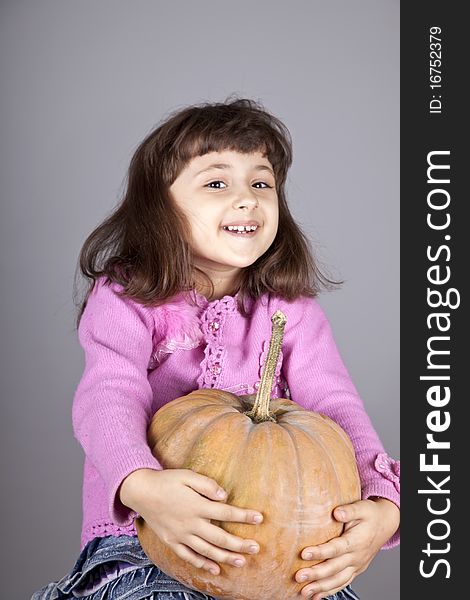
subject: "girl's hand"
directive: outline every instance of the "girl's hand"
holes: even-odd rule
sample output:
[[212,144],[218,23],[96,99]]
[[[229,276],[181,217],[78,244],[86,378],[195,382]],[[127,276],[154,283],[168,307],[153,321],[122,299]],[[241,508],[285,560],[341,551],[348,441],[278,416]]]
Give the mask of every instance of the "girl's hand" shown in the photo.
[[380,498],[358,501],[348,505],[337,507],[333,514],[336,520],[345,523],[344,531],[341,536],[318,546],[308,547],[303,550],[301,555],[304,560],[319,560],[323,561],[310,568],[300,569],[296,574],[296,582],[310,582],[301,590],[301,597],[319,600],[335,593],[351,583],[356,576],[365,571],[379,550],[397,530],[399,525],[399,509],[393,502]]
[[[148,469],[140,469],[130,474],[121,484],[120,497],[123,504],[131,508],[141,515],[155,533],[175,554],[195,567],[205,569],[214,574],[219,574],[220,570],[218,563],[225,563],[239,567],[246,563],[242,553],[255,554],[260,550],[256,540],[240,538],[211,523],[211,520],[257,524],[262,521],[262,516],[258,511],[235,507],[222,502],[227,495],[214,480],[188,469],[166,469],[159,471]],[[256,515],[261,520],[255,521]]]

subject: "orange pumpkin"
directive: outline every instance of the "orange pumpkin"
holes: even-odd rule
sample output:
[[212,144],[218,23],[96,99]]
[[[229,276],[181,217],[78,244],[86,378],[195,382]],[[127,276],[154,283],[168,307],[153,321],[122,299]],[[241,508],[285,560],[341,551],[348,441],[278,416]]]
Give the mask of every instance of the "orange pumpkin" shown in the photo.
[[240,396],[218,389],[200,389],[166,404],[156,412],[149,427],[148,441],[154,455],[165,468],[188,468],[214,479],[228,493],[227,504],[258,510],[265,516],[261,525],[213,521],[217,525],[237,536],[256,540],[261,548],[256,555],[244,554],[247,563],[241,568],[220,563],[220,575],[213,575],[182,560],[159,539],[140,516],[136,521],[138,537],[147,556],[166,573],[189,587],[225,600],[289,600],[300,597],[299,592],[306,585],[295,582],[295,574],[300,568],[312,566],[316,561],[303,561],[299,555],[306,546],[320,544],[340,535],[344,526],[331,516],[335,506],[360,499],[360,484],[353,446],[346,433],[328,417],[305,409],[291,400],[282,398],[270,399],[275,370],[284,332],[286,317],[280,310],[272,316],[273,330],[269,351],[260,386],[256,395]]

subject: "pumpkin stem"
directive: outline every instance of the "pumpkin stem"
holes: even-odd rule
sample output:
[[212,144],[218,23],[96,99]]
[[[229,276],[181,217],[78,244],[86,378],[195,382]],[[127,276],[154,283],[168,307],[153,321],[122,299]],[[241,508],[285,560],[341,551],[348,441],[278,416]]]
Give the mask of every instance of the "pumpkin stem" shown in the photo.
[[277,364],[284,334],[284,330],[287,319],[286,315],[282,311],[278,310],[271,316],[272,326],[272,330],[269,348],[267,358],[263,370],[261,380],[252,409],[244,413],[255,422],[272,421],[276,422],[276,418],[269,411],[271,395],[274,379]]

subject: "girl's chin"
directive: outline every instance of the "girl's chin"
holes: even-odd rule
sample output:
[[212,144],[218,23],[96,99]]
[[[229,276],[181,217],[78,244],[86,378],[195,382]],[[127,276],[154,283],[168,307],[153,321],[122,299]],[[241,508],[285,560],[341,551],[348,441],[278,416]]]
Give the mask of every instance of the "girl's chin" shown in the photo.
[[213,268],[218,270],[222,268],[227,269],[233,268],[234,269],[243,269],[253,264],[261,255],[255,254],[248,256],[240,256],[235,254],[231,256],[217,258],[215,257],[200,257],[196,264],[196,265],[203,269],[206,268],[210,269]]
[[226,263],[225,266],[228,267],[242,269],[246,268],[252,265],[259,257],[258,256],[256,257],[244,260],[232,261],[230,263]]

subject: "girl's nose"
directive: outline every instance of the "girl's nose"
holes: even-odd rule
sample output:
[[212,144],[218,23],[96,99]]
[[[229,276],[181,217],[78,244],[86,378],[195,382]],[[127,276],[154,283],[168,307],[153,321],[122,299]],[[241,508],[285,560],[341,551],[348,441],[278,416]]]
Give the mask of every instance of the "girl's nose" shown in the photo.
[[233,205],[235,208],[250,207],[256,207],[258,204],[258,198],[255,192],[252,188],[248,188],[243,190],[238,193]]

